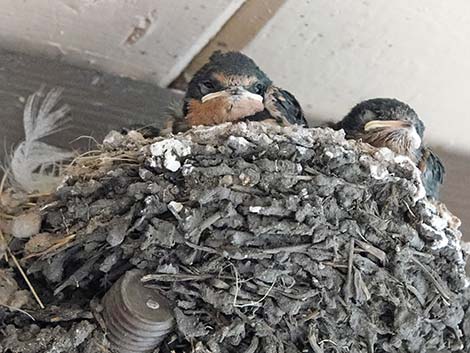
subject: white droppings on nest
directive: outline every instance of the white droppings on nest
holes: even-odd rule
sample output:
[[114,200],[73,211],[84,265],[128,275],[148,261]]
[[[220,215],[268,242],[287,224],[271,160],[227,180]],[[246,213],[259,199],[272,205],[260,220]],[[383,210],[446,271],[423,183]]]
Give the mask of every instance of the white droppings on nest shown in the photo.
[[462,233],[458,232],[458,236],[454,237],[455,238],[448,237],[449,243],[449,247],[456,249],[455,253],[457,254],[458,259],[459,263],[461,263],[464,267],[466,262],[464,258],[464,251],[463,246],[462,248],[463,243],[460,238],[461,238],[461,234]]
[[229,136],[227,143],[228,146],[238,151],[243,152],[247,151],[250,148],[254,147],[255,145],[247,140],[247,139],[243,137],[233,136]]
[[445,204],[441,202],[437,202],[437,212],[441,218],[445,219],[449,226],[451,228],[456,230],[460,228],[461,224],[461,220],[451,212],[448,210]]
[[436,206],[436,205],[431,202],[427,201],[424,205],[425,205],[425,210],[426,214],[429,219],[429,222],[432,227],[438,230],[443,230],[449,226],[449,223],[447,219],[442,217]]
[[383,164],[372,162],[370,157],[366,155],[363,155],[359,157],[359,161],[364,165],[369,165],[369,168],[370,174],[374,179],[378,180],[382,180],[389,176],[390,176],[390,174],[385,166]]
[[428,201],[425,201],[425,208],[428,218],[427,224],[420,224],[424,230],[440,237],[440,240],[435,241],[432,247],[433,250],[439,250],[448,247],[454,249],[460,263],[465,265],[465,260],[463,256],[465,249],[464,242],[461,241],[462,235],[460,231],[452,227],[453,217],[450,222],[446,217],[444,217],[439,207]]
[[[463,251],[467,256],[467,258],[470,258],[470,242],[467,242],[461,241],[461,246]],[[470,287],[470,277],[467,277],[466,280],[465,284],[465,288],[466,288]],[[467,274],[470,268],[470,261],[470,260],[468,260],[469,262],[466,263],[467,272]]]
[[309,194],[308,189],[304,188],[302,188],[299,193],[299,196],[303,199],[307,199],[309,198]]
[[263,208],[264,207],[258,206],[250,206],[249,209],[250,212],[253,213],[260,213]]
[[192,139],[196,142],[201,141],[208,141],[212,140],[216,136],[222,136],[228,133],[228,131],[232,125],[232,123],[223,123],[225,124],[220,124],[212,126],[197,126],[192,128],[188,137],[188,138]]
[[250,176],[245,173],[242,172],[238,177],[239,181],[240,179],[241,184],[245,186],[250,184],[251,180]]
[[411,170],[413,174],[413,178],[415,181],[416,191],[413,198],[415,202],[422,199],[426,198],[426,191],[422,182],[421,177],[422,173],[417,167],[416,165],[409,157],[400,155],[396,155],[393,160],[394,162],[403,167],[407,168]]
[[152,168],[156,168],[158,165],[157,161],[155,159],[151,159],[150,164],[150,165]]
[[182,167],[182,171],[181,171],[183,176],[187,176],[191,174],[193,172],[194,168],[194,166],[193,165],[189,163],[185,163]]
[[326,151],[325,154],[325,156],[329,157],[331,159],[335,158],[335,154],[334,153],[330,151]]
[[298,151],[300,155],[304,155],[308,150],[307,148],[300,146],[296,146],[296,150]]
[[380,148],[379,147],[375,153],[374,152],[374,157],[380,160],[383,160],[390,161],[394,159],[394,157],[396,157],[395,153],[388,148],[384,147]]
[[385,173],[384,169],[379,167],[378,165],[370,165],[370,171],[371,175],[374,179],[381,180],[385,178],[388,174],[389,173]]
[[158,273],[173,274],[177,274],[178,272],[178,267],[172,264],[164,264],[157,267],[157,269]]
[[273,143],[273,139],[272,139],[265,133],[263,133],[259,135],[259,141],[260,141],[264,144],[269,145]]
[[439,240],[435,240],[431,248],[434,250],[438,250],[443,248],[449,245],[449,239],[443,231],[436,230],[436,229],[427,224],[422,223],[424,224],[421,224],[422,228],[426,230],[428,232],[433,234],[437,239],[439,236]]
[[168,208],[178,213],[183,209],[183,204],[182,204],[178,202],[172,201],[168,203]]
[[345,135],[343,130],[339,131],[336,131],[329,128],[304,128],[297,126],[294,128],[296,129],[284,130],[290,138],[290,140],[298,146],[302,146],[308,148],[312,148],[318,141],[322,139],[326,136],[330,139],[338,142],[338,145],[344,145],[348,143],[345,139]]
[[163,162],[163,166],[170,171],[175,172],[180,169],[181,163],[179,160],[180,157],[185,157],[191,153],[191,148],[188,142],[179,139],[173,138],[169,138],[164,140],[153,143],[150,147],[150,151],[153,156],[156,157],[162,158]]
[[436,215],[437,216],[432,217],[431,222],[431,226],[438,230],[443,230],[448,227],[448,223],[447,220],[441,217]]
[[414,167],[415,165],[411,159],[409,157],[401,155],[395,155],[393,159],[395,163],[402,165],[403,164],[407,164]]
[[173,214],[176,219],[181,219],[181,216],[178,214],[184,209],[184,205],[181,203],[175,201],[171,201],[170,203],[169,201],[168,207],[167,205],[169,211]]
[[344,158],[344,157],[349,155],[352,153],[351,151],[346,149],[342,146],[338,145],[333,145],[335,146],[330,146],[326,147],[323,151],[323,155],[329,160],[334,160]]

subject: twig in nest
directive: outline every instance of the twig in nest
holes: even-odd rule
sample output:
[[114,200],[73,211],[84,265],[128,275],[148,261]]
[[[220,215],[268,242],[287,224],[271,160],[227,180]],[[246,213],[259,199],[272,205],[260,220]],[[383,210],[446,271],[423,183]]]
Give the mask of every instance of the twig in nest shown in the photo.
[[222,214],[221,212],[217,212],[212,215],[208,217],[203,221],[195,228],[190,232],[188,236],[191,238],[189,239],[195,239],[193,238],[199,239],[200,234],[206,229],[208,228],[220,219],[222,218]]
[[406,201],[403,201],[407,208],[407,209],[413,217],[414,218],[416,219],[417,218],[415,214],[414,214],[409,205]]
[[19,308],[11,306],[4,304],[0,304],[2,306],[10,310],[11,311],[17,311],[29,317],[31,320],[36,321],[34,317],[32,315],[25,311]]
[[30,254],[22,258],[22,262],[28,259],[37,257],[48,254],[55,250],[56,250],[67,244],[76,237],[77,234],[74,233],[59,240],[53,245],[46,249],[40,252]]
[[300,322],[302,324],[304,324],[308,322],[309,321],[313,321],[317,319],[321,314],[321,312],[315,309],[314,309],[304,317]]
[[199,275],[177,274],[150,274],[142,277],[141,280],[143,282],[148,282],[153,280],[157,281],[166,282],[175,282],[196,281],[202,281],[213,278],[213,276],[209,275]]
[[321,341],[318,344],[323,346],[324,343],[331,343],[329,344],[333,345],[333,347],[336,352],[338,352],[338,347],[337,343],[329,339],[325,339]]
[[425,307],[426,303],[424,298],[422,294],[418,291],[418,289],[413,286],[412,285],[407,283],[408,284],[405,284],[406,289],[415,296],[416,299],[418,300],[422,307]]
[[[81,135],[71,141],[71,143],[84,139],[87,139],[95,143],[96,146],[99,146],[100,144],[93,136],[89,135]],[[91,144],[88,145],[91,147]],[[88,148],[89,150],[92,148]]]
[[274,287],[277,281],[277,280],[273,281],[272,285],[268,289],[266,292],[259,300],[244,304],[238,304],[237,302],[238,294],[240,290],[240,280],[237,268],[232,264],[230,265],[233,269],[235,277],[235,293],[233,301],[233,306],[239,308],[249,307],[254,306],[259,307],[262,302],[267,298]]
[[310,325],[309,333],[308,337],[308,341],[314,353],[324,353],[324,351],[317,342],[315,331],[315,329]]
[[345,298],[346,302],[349,302],[352,295],[351,291],[353,276],[352,272],[353,272],[354,251],[355,243],[355,239],[351,237],[349,245],[348,264],[348,269],[346,285],[344,289]]
[[414,257],[411,257],[412,261],[420,267],[434,285],[437,290],[441,295],[447,303],[450,299],[450,293],[443,287],[435,274],[429,270],[418,260]]
[[35,299],[39,305],[41,309],[44,309],[45,307],[42,302],[34,288],[29,280],[29,279],[19,263],[15,256],[11,251],[9,247],[7,247],[7,250],[8,254],[12,259],[31,291]]
[[282,252],[289,253],[293,253],[297,252],[302,253],[312,245],[310,244],[304,244],[282,247],[266,249],[250,248],[251,247],[241,248],[237,248],[234,250],[227,248],[221,250],[217,250],[213,248],[205,246],[195,244],[185,240],[185,244],[193,249],[202,251],[208,253],[219,255],[219,256],[236,260],[261,259],[275,255]]
[[89,150],[91,151],[87,151],[77,156],[70,162],[68,167],[70,167],[76,164],[80,161],[86,159],[84,158],[91,154],[95,154],[92,157],[96,159],[102,154],[102,151],[100,150]]
[[429,303],[425,309],[423,313],[424,313],[424,317],[427,317],[432,308],[436,303],[439,299],[439,294],[436,294],[432,300]]
[[210,247],[198,245],[188,241],[185,241],[185,244],[191,248],[195,250],[199,250],[205,252],[222,256],[222,254],[218,251]]
[[4,174],[1,180],[0,185],[0,198],[2,194],[3,193],[5,184],[8,176],[9,170],[9,168],[4,168]]
[[321,264],[333,267],[334,268],[341,268],[345,269],[348,268],[348,265],[343,264],[339,263],[331,262],[332,261],[327,261],[325,262],[320,262]]
[[29,194],[26,196],[30,199],[35,198],[45,197],[48,196],[52,194],[51,192],[45,192],[41,193],[35,193]]
[[294,253],[304,253],[312,244],[300,244],[297,245],[281,247],[266,249],[252,248],[248,247],[244,248],[235,248],[234,250],[226,249],[223,250],[223,256],[226,257],[237,260],[258,259],[263,259],[278,254],[282,252],[287,254]]
[[358,243],[358,244],[363,250],[379,259],[383,265],[387,263],[387,256],[385,252],[380,249],[373,246],[363,241],[357,239],[354,241]]
[[6,257],[6,250],[8,246],[7,243],[0,226],[0,261],[5,255]]

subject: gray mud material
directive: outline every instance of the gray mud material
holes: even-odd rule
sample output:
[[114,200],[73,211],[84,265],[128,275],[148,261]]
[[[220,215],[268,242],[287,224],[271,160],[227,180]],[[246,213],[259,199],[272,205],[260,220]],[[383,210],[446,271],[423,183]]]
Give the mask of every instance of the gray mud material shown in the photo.
[[[30,258],[23,263],[46,307],[45,311],[22,307],[36,317],[36,323],[21,313],[0,308],[0,352],[106,352],[108,345],[101,319],[99,302],[106,290],[128,270],[135,268],[143,269],[145,283],[159,290],[172,304],[177,327],[161,346],[160,352],[254,353],[258,352],[369,353],[402,353],[470,352],[470,296],[459,232],[451,215],[424,199],[418,172],[409,160],[358,142],[345,141],[342,133],[326,129],[283,128],[253,122],[194,129],[183,135],[146,141],[133,132],[128,136],[110,133],[101,152],[78,160],[55,195],[43,203],[42,239],[48,234],[61,245],[36,254],[30,240],[26,243]],[[15,239],[14,248],[19,252],[27,240]]]

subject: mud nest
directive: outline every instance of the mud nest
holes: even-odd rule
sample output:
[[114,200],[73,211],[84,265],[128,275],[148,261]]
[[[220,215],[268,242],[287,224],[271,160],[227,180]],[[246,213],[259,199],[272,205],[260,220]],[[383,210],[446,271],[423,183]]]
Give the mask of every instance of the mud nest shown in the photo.
[[148,274],[142,279],[146,284],[158,289],[173,305],[176,327],[156,352],[312,352],[316,353],[355,352],[470,352],[470,298],[465,270],[465,258],[456,221],[443,205],[426,201],[418,171],[409,160],[384,149],[376,149],[359,142],[345,140],[343,133],[330,130],[272,126],[259,123],[241,123],[194,129],[176,136],[147,140],[134,131],[127,135],[111,132],[99,150],[80,157],[71,166],[63,183],[54,195],[37,201],[37,208],[42,220],[39,233],[28,239],[13,238],[9,245],[11,252],[17,254],[45,308],[40,311],[31,299],[21,300],[21,290],[27,287],[17,272],[2,270],[13,289],[8,294],[37,320],[6,305],[0,307],[0,352],[106,352],[108,344],[100,315],[100,300],[112,284],[130,269],[137,268]]

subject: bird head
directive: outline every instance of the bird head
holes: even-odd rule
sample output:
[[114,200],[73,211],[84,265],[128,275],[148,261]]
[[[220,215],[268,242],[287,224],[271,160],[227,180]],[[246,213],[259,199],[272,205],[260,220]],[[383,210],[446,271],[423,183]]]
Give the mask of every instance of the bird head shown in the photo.
[[197,72],[189,83],[184,102],[183,112],[190,125],[209,125],[238,120],[255,114],[264,110],[263,96],[267,89],[272,83],[265,73],[258,67],[252,59],[239,52],[229,52],[223,53],[216,51],[212,55],[207,63]]
[[408,156],[415,159],[418,152],[422,146],[422,142],[424,130],[424,125],[416,113],[411,107],[404,103],[395,99],[383,98],[377,98],[364,101],[355,106],[347,116],[343,119],[339,125],[345,130],[347,136],[353,138],[360,139],[376,147],[387,147],[396,153]]

